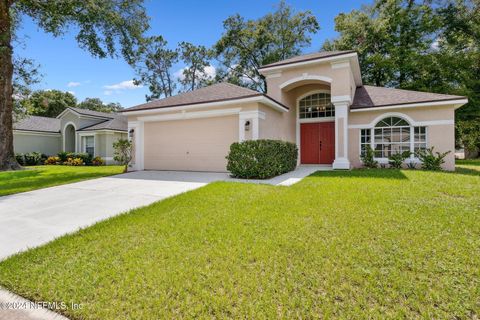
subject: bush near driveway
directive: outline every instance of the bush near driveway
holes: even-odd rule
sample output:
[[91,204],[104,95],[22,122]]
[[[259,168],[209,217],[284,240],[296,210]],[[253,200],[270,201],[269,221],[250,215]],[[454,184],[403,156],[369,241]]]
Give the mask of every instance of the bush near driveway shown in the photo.
[[310,319],[477,319],[480,315],[480,253],[480,166],[468,162],[455,173],[414,170],[357,170],[337,172],[319,172],[290,187],[232,183],[216,183],[136,210],[0,262],[0,284],[25,297],[39,301],[71,301],[82,304],[84,308],[65,312],[70,319],[191,319],[195,318]]
[[228,162],[227,166],[227,170],[231,173],[233,177],[251,179],[267,179],[294,170],[297,164],[298,149],[295,144],[288,142],[277,140],[249,140],[238,143],[233,143],[230,147],[230,151],[227,157]]

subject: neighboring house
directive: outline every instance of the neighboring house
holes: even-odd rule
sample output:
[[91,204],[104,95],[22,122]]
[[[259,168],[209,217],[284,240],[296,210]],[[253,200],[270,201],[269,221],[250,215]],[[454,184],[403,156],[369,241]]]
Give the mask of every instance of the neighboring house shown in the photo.
[[[299,164],[319,164],[332,165],[334,169],[348,169],[361,166],[360,154],[368,144],[373,148],[379,162],[387,162],[389,155],[402,151],[415,151],[433,146],[437,152],[451,151],[444,165],[446,170],[454,170],[454,110],[468,102],[466,97],[403,90],[363,85],[357,53],[352,51],[323,52],[300,56],[264,66],[260,70],[267,82],[268,93],[264,94],[227,83],[218,84],[129,108],[121,112],[128,117],[128,128],[135,145],[134,170],[181,170],[226,171],[226,157],[231,143],[248,139],[279,139],[296,143],[299,149]],[[419,161],[412,155],[409,161]]]
[[55,155],[61,151],[72,152],[85,152],[95,156],[99,156],[106,160],[107,163],[113,163],[113,142],[119,139],[127,139],[127,121],[126,117],[120,114],[99,112],[77,108],[68,108],[55,118],[51,118],[34,116],[28,116],[14,124],[14,150],[16,153],[39,152],[49,155]]

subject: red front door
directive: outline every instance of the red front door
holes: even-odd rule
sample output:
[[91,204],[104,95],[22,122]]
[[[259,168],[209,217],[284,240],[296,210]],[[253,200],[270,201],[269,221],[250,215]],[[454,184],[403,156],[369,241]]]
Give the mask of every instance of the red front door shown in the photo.
[[335,156],[335,122],[322,122],[320,123],[305,123],[301,124],[300,137],[301,141],[300,145],[301,151],[301,164],[332,164]]

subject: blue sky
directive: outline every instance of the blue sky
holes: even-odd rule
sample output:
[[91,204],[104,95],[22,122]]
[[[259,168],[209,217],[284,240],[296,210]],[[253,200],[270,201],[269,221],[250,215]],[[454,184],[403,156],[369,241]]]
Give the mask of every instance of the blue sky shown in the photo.
[[[133,70],[121,59],[98,59],[91,57],[89,53],[79,48],[74,38],[75,32],[69,32],[58,39],[41,31],[30,20],[25,19],[19,34],[26,36],[23,46],[14,48],[19,55],[34,59],[41,67],[41,72],[44,76],[37,89],[55,89],[73,92],[79,101],[87,97],[97,97],[106,102],[120,102],[125,108],[145,102],[146,88],[132,88],[127,83],[135,77]],[[151,27],[149,34],[162,35],[173,49],[180,40],[210,46],[218,40],[223,31],[222,23],[228,16],[237,13],[247,18],[258,18],[274,9],[279,1],[265,0],[222,0],[204,1],[192,0],[170,1],[146,0],[147,12],[151,18]],[[348,12],[371,2],[367,0],[361,1],[348,0],[336,1],[291,1],[286,1],[297,10],[311,10],[320,23],[321,29],[317,34],[313,35],[311,47],[304,49],[305,53],[317,51],[325,39],[335,37],[334,24],[334,17],[342,12]],[[174,71],[181,69],[183,65],[176,65]]]

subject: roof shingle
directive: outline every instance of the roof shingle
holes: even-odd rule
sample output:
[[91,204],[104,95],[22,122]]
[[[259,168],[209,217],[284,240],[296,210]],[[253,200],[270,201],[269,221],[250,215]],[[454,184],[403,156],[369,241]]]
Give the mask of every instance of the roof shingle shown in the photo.
[[97,124],[88,127],[84,127],[78,131],[87,131],[102,130],[106,130],[125,131],[125,133],[128,129],[128,124],[127,117],[125,116],[121,116],[113,119],[107,120]]
[[201,88],[193,91],[183,93],[173,96],[153,101],[125,109],[122,112],[171,107],[187,105],[203,103],[225,101],[243,98],[263,95],[263,94],[253,90],[228,83],[219,83],[210,86]]
[[461,96],[441,94],[424,92],[398,89],[389,88],[372,86],[365,85],[357,88],[353,102],[350,109],[357,109],[388,106],[416,103],[420,103],[444,101],[462,99],[466,99],[466,97]]
[[346,51],[325,51],[301,55],[290,58],[273,63],[261,66],[259,69],[261,69],[273,67],[278,66],[287,65],[300,62],[316,60],[320,60],[326,58],[350,53],[354,53],[356,51],[350,50]]
[[60,132],[61,120],[56,118],[52,118],[36,116],[28,116],[13,124],[13,128],[16,130],[32,131],[43,132],[49,132],[56,133]]

